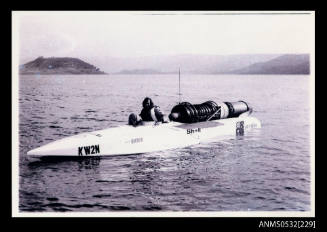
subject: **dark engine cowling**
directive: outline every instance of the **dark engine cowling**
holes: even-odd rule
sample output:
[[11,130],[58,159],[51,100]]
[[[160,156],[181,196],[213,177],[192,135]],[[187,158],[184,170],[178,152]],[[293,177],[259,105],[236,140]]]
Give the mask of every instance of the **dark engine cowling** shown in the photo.
[[213,101],[208,101],[201,104],[192,104],[188,102],[183,102],[173,107],[169,116],[170,120],[185,123],[190,123],[206,121],[226,118],[237,117],[241,114],[249,110],[248,104],[243,101],[233,102],[229,102],[217,103]]

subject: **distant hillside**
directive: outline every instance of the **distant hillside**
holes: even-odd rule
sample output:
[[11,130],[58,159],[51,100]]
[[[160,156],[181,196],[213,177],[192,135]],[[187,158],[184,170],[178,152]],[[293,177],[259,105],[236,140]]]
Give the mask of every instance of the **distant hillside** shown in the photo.
[[119,72],[115,73],[116,74],[166,74],[164,73],[156,70],[150,69],[133,69],[131,70],[123,70]]
[[82,59],[87,61],[87,63],[79,59],[73,58],[46,58],[40,57],[33,61],[20,66],[20,74],[33,74],[37,73],[42,74],[104,74],[100,69],[88,63],[94,63],[103,70],[111,73],[120,74],[176,74],[180,68],[182,74],[310,74],[310,58],[308,54],[243,54],[227,55],[183,54],[185,55],[165,56],[155,56],[128,58],[118,58],[106,56],[104,57],[83,57]]
[[232,71],[229,73],[240,74],[310,74],[310,58],[309,54],[298,54],[300,55],[292,54],[286,54],[288,55],[283,55],[271,60],[264,62],[256,63],[244,68]]
[[66,57],[62,58],[57,58],[53,57],[49,58],[39,57],[33,61],[32,61],[20,66],[20,74],[106,74],[101,71],[96,67],[79,59],[75,58]]
[[135,70],[154,70],[157,72],[166,73],[178,73],[179,68],[181,69],[181,73],[186,74],[186,73],[195,74],[214,74],[227,73],[234,70],[244,68],[250,65],[260,62],[265,62],[275,58],[283,54],[246,54],[224,55],[191,54],[185,54],[181,55],[166,55],[156,56],[134,57],[130,57],[122,58],[106,56],[103,57],[89,56],[84,59],[92,63],[96,63],[103,70],[107,72],[114,73]]

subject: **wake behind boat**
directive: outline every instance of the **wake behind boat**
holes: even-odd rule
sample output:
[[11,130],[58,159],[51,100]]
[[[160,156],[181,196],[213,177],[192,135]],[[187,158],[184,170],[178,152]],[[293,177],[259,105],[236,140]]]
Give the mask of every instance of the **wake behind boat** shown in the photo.
[[118,126],[96,131],[83,133],[58,140],[27,152],[28,157],[80,157],[122,155],[145,153],[185,147],[213,140],[218,141],[229,135],[241,136],[244,135],[253,128],[261,128],[261,123],[257,118],[250,116],[252,110],[244,101],[234,102],[225,102],[217,104],[211,100],[201,104],[195,105],[185,102],[178,104],[173,108],[169,117],[171,122],[165,123],[146,122],[139,126],[127,125]]

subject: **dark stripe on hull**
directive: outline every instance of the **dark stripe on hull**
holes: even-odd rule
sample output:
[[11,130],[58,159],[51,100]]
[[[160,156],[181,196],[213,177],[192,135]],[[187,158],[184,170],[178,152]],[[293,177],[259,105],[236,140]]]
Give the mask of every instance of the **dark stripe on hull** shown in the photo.
[[224,124],[220,122],[212,121],[207,121],[205,122],[193,123],[189,124],[185,124],[176,126],[176,127],[184,129],[188,129],[203,128],[210,128],[219,126],[223,126]]

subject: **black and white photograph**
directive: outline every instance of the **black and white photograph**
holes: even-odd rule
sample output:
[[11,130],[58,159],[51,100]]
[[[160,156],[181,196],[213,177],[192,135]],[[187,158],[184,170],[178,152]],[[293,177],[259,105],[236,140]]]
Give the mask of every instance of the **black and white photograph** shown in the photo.
[[19,217],[315,217],[315,11],[12,11],[12,216]]

